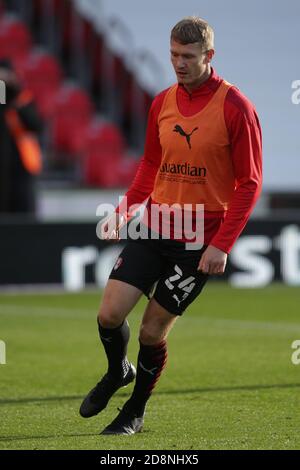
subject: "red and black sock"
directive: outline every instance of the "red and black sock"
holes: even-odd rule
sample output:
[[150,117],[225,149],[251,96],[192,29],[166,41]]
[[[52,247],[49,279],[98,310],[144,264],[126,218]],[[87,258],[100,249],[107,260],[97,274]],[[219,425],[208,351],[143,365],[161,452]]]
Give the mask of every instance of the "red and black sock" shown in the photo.
[[138,416],[144,415],[146,405],[159,378],[167,362],[167,344],[165,340],[159,344],[154,346],[144,345],[140,342],[140,349],[138,357],[137,372],[135,387],[131,396],[127,403],[125,405],[125,409],[134,410]]
[[113,329],[107,328],[103,328],[98,321],[99,334],[100,338],[105,350],[108,362],[108,374],[114,377],[118,380],[126,376],[130,366],[130,364],[127,358],[127,347],[130,335],[129,325],[126,319],[119,327]]

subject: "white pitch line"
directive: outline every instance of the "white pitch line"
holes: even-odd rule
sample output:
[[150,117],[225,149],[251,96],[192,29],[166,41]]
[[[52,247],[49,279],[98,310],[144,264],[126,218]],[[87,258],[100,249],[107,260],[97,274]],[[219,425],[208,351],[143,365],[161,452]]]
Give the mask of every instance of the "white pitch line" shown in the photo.
[[[189,316],[187,311],[185,317],[184,315],[180,322],[193,322],[214,328],[222,329],[220,328],[267,331],[273,331],[287,333],[300,333],[300,323],[280,322],[274,322],[252,321],[246,320],[225,318],[204,316],[194,317],[196,316]],[[31,315],[45,317],[54,317],[52,316],[63,318],[82,317],[95,318],[97,313],[97,308],[88,310],[86,309],[62,308],[38,306],[26,307],[21,306],[18,304],[0,304],[0,319],[2,314],[16,316],[22,316]]]

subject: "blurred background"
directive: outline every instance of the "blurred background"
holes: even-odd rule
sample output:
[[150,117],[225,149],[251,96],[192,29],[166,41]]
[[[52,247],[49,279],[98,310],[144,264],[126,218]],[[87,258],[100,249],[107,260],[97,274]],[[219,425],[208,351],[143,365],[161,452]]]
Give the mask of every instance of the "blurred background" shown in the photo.
[[300,5],[297,0],[253,1],[249,4],[235,0],[222,1],[170,0],[149,2],[113,0],[0,0],[0,79],[6,83],[6,100],[1,96],[0,119],[0,290],[25,289],[34,285],[80,291],[89,286],[104,286],[111,267],[122,245],[108,246],[96,238],[96,208],[101,203],[118,203],[118,197],[125,193],[135,174],[143,149],[148,110],[155,95],[175,81],[169,58],[169,36],[171,28],[185,15],[199,14],[214,27],[216,36],[216,54],[213,64],[217,73],[236,85],[255,103],[262,125],[264,141],[264,191],[248,225],[232,252],[226,276],[231,284],[238,287],[263,287],[275,281],[294,286],[300,285],[300,170],[299,149],[300,96],[299,47]]

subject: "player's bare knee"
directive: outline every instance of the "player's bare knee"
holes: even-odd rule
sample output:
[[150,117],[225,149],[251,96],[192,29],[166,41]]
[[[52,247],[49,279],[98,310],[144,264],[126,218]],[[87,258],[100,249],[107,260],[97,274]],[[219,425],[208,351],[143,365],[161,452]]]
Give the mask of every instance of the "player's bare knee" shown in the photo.
[[164,340],[165,336],[164,331],[159,330],[148,325],[142,324],[140,329],[139,338],[140,342],[145,345],[154,345],[159,343]]
[[118,312],[113,309],[101,308],[98,315],[98,323],[104,328],[116,328],[123,322],[123,318],[121,318],[120,312]]

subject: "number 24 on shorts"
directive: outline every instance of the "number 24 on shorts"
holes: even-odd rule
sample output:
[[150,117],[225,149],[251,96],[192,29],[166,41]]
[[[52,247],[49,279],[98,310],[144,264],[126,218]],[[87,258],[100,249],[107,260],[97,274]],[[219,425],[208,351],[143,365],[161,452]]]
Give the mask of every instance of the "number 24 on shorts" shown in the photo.
[[[168,278],[165,282],[166,286],[171,290],[172,290],[176,287],[184,292],[181,299],[180,300],[176,294],[172,295],[174,299],[178,302],[179,307],[180,303],[186,299],[192,291],[196,284],[194,281],[196,277],[190,276],[183,280],[182,280],[183,274],[182,270],[178,267],[180,266],[175,265],[174,268],[176,274]],[[182,281],[181,282],[178,284],[178,281]],[[175,287],[174,283],[177,284]]]

